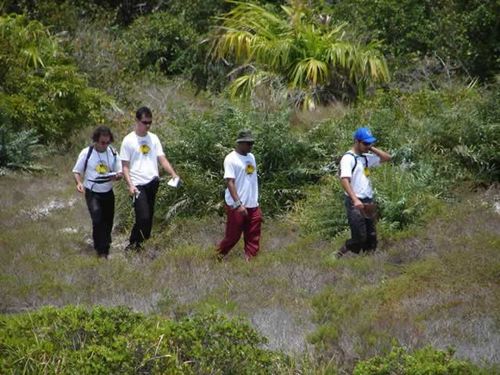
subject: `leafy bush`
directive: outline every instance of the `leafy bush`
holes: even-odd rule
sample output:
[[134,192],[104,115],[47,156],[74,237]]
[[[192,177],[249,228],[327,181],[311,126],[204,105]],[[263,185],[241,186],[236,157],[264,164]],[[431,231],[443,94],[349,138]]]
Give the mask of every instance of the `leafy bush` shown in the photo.
[[12,128],[6,116],[4,116],[0,111],[0,168],[5,167],[11,169],[29,169],[33,168],[34,151],[38,142],[38,138],[33,129],[15,132]]
[[128,55],[132,71],[139,71],[147,69],[158,69],[166,74],[171,75],[182,73],[184,69],[192,63],[196,52],[196,45],[198,41],[198,35],[189,24],[185,22],[181,17],[176,17],[166,12],[159,12],[153,14],[137,18],[131,25],[124,36],[124,43],[128,50]]
[[358,362],[352,375],[406,375],[429,374],[454,375],[467,375],[482,374],[486,375],[486,371],[482,370],[468,362],[454,359],[452,350],[444,351],[435,349],[429,346],[409,354],[404,348],[398,347],[393,348],[391,352],[385,356],[378,356],[365,361]]
[[15,1],[5,0],[0,7],[1,8],[3,4],[3,10],[5,14],[15,13],[25,15],[31,20],[36,20],[50,27],[52,32],[59,33],[59,32],[72,33],[76,28],[80,19],[93,14],[100,14],[96,6],[83,1],[55,0],[48,0],[41,2],[35,2],[28,0],[23,0]]
[[[498,71],[498,60],[499,56],[497,19],[498,5],[495,0],[484,1],[478,0],[464,2],[460,0],[444,1],[419,1],[411,0],[397,1],[385,0],[379,1],[361,0],[337,1],[334,6],[325,11],[331,13],[333,18],[349,22],[357,31],[385,42],[385,52],[392,57],[392,65],[401,65],[415,66],[415,61],[424,56],[435,57],[437,63],[433,68],[442,71],[447,70],[448,75],[458,69],[464,74],[480,77],[484,79],[492,78]],[[429,75],[434,72],[429,68]]]
[[75,67],[59,46],[57,39],[51,35],[43,25],[36,21],[28,21],[25,16],[13,15],[0,18],[0,81],[2,85],[0,91],[0,108],[10,119],[14,128],[22,130],[34,129],[42,142],[57,141],[65,141],[72,132],[99,121],[102,109],[112,104],[111,100],[98,90],[89,87],[84,76],[78,73]]
[[35,312],[0,316],[0,373],[18,372],[39,373],[44,372],[97,374],[101,373],[144,374],[235,374],[264,374],[275,372],[276,366],[284,364],[286,359],[279,354],[259,348],[266,340],[254,331],[248,324],[237,320],[229,320],[214,313],[183,318],[179,322],[141,315],[124,308],[107,308],[96,307],[89,311],[81,307],[69,306],[61,309],[47,307]]

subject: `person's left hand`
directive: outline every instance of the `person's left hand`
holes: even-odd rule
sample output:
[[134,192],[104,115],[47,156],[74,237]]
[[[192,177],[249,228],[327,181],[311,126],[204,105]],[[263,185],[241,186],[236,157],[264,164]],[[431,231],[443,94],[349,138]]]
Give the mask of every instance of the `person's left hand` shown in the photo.
[[118,173],[114,176],[112,178],[113,181],[118,181],[122,179],[123,178],[123,174],[124,173],[120,172]]

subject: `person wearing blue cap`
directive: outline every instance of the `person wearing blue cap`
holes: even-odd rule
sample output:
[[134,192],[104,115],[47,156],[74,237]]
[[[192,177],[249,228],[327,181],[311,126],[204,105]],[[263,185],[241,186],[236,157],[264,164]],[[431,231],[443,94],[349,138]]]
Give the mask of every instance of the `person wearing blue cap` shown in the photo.
[[361,251],[375,251],[377,244],[377,239],[375,223],[375,204],[373,198],[373,191],[369,177],[370,168],[376,167],[383,163],[391,160],[391,155],[375,147],[374,144],[377,140],[368,127],[360,127],[353,133],[354,143],[353,148],[344,154],[340,162],[340,174],[341,184],[345,193],[345,206],[349,225],[351,232],[351,236],[339,250],[335,256],[340,257],[349,251],[357,253]]

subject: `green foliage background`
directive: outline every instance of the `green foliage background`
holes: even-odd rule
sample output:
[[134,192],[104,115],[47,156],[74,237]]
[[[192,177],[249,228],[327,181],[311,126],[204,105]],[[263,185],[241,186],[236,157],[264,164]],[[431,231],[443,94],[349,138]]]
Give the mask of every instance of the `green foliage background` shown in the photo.
[[326,6],[324,11],[332,15],[334,19],[344,20],[350,23],[355,31],[371,38],[376,38],[383,41],[393,69],[415,66],[417,61],[427,55],[441,61],[445,66],[438,61],[429,70],[436,69],[441,70],[448,69],[452,71],[457,70],[472,77],[479,77],[483,79],[492,79],[499,71],[500,48],[498,42],[499,36],[498,17],[500,6],[497,0],[476,0],[472,1],[452,0],[429,1],[409,0],[396,1],[388,0],[377,1],[363,0],[337,1],[333,7]]
[[0,31],[2,35],[0,42],[0,80],[2,84],[0,94],[0,112],[9,119],[13,129],[24,130],[35,130],[41,141],[45,143],[53,141],[63,142],[74,132],[91,123],[102,121],[103,108],[112,104],[111,99],[97,89],[89,87],[85,77],[78,72],[75,65],[61,47],[57,39],[48,32],[47,28],[37,21],[29,21],[24,15],[0,17]]

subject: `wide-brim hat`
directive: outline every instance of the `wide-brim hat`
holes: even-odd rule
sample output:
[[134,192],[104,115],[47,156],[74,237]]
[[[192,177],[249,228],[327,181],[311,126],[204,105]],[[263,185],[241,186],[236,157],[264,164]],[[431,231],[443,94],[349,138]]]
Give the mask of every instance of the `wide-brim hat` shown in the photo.
[[247,130],[239,132],[238,136],[236,140],[237,143],[244,143],[242,142],[254,143],[255,141],[254,137],[253,137],[251,132]]

